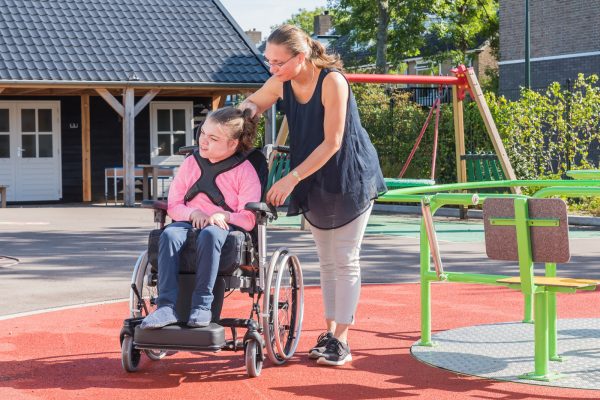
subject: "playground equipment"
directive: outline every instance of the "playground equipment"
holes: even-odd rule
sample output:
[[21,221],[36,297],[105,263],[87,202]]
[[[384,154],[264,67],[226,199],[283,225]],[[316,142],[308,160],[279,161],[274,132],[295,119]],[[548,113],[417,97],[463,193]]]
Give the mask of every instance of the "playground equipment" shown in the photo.
[[[420,239],[421,315],[421,338],[419,345],[432,347],[431,334],[431,282],[438,281],[499,285],[522,291],[525,300],[524,322],[534,322],[534,371],[520,377],[524,379],[551,380],[557,376],[549,371],[549,361],[561,361],[557,348],[556,309],[556,293],[574,293],[579,290],[593,290],[600,282],[594,280],[557,278],[555,264],[569,261],[568,232],[566,206],[561,199],[548,199],[555,196],[569,197],[600,196],[600,179],[600,171],[573,171],[568,174],[585,180],[539,180],[523,181],[511,180],[440,185],[402,189],[390,191],[379,200],[385,202],[421,202],[423,214]],[[445,205],[463,206],[483,203],[487,255],[492,259],[511,260],[519,262],[519,277],[500,275],[444,271],[432,217],[438,209]],[[543,188],[530,197],[518,194],[443,193],[453,191],[474,190],[515,186]],[[534,262],[545,262],[545,276],[534,276]],[[532,307],[535,303],[534,320],[532,320]],[[430,269],[433,258],[434,270]]]
[[[462,65],[452,70],[454,76],[397,75],[389,74],[347,74],[346,78],[352,83],[408,84],[429,84],[452,87],[453,110],[454,122],[457,175],[457,182],[462,183],[467,182],[467,165],[465,159],[461,158],[465,153],[464,125],[463,116],[463,102],[468,92],[477,105],[496,153],[502,170],[505,177],[511,180],[516,180],[515,175],[501,140],[475,73],[473,69]],[[419,186],[431,186],[435,184],[432,176],[430,180],[411,179],[385,178],[389,189],[395,189]],[[274,144],[275,147],[285,145],[289,131],[287,122],[284,118]],[[513,192],[518,193],[519,187],[512,187]],[[432,158],[432,165],[435,165],[435,154]],[[411,153],[412,155],[416,149],[418,142]],[[436,114],[436,119],[439,118],[439,110]],[[425,125],[421,132],[420,138],[424,132]],[[278,153],[274,150],[273,157]]]

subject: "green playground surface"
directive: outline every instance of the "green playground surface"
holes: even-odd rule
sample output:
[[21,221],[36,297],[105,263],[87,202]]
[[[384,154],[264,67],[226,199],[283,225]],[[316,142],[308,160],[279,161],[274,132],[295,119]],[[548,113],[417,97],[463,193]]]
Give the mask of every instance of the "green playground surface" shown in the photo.
[[[366,232],[366,234],[376,234],[418,238],[420,234],[420,217],[412,215],[387,213],[374,213],[370,217]],[[468,242],[484,242],[484,234],[483,221],[479,219],[459,220],[458,218],[444,217],[435,218],[435,223],[438,240],[463,243]],[[587,227],[571,226],[569,234],[571,238],[589,238],[600,237],[600,227]],[[287,217],[284,213],[280,212],[278,219],[272,223],[274,226],[285,227],[300,228],[301,216]]]

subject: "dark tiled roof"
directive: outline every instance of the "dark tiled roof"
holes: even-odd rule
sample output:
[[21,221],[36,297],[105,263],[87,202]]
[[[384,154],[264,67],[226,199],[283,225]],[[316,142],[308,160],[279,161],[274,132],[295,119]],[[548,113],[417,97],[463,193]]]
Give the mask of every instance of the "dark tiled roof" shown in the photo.
[[128,81],[134,74],[142,82],[262,83],[270,76],[252,45],[218,0],[0,0],[0,80]]

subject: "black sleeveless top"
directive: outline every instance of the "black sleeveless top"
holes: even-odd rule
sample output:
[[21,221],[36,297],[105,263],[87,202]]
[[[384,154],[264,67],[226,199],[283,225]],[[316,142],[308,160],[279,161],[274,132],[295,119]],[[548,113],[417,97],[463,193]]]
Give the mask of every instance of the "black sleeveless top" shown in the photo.
[[[334,229],[347,224],[369,209],[371,201],[387,190],[379,164],[376,151],[371,142],[366,131],[361,125],[356,101],[350,88],[343,139],[340,148],[325,165],[312,175],[300,181],[291,194],[288,209],[288,216],[303,214],[310,224],[321,229]],[[328,73],[340,73],[333,69],[321,69],[314,93],[307,103],[300,103],[296,100],[290,81],[284,82],[282,106],[288,121],[290,133],[290,168],[293,169],[303,162],[324,140],[324,107],[321,100],[323,80]]]

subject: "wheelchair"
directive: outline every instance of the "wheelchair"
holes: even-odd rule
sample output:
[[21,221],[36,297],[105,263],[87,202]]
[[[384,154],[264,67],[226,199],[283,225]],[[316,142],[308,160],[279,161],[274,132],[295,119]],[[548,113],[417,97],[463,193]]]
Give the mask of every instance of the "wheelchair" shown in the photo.
[[[191,296],[194,288],[195,254],[196,230],[191,230],[180,254],[179,289],[176,311],[182,322],[159,329],[143,330],[139,326],[145,316],[155,310],[158,293],[158,239],[165,226],[167,205],[166,201],[149,200],[143,202],[141,206],[154,209],[154,219],[159,227],[149,234],[148,249],[139,255],[132,274],[129,300],[130,315],[124,322],[120,334],[122,365],[127,372],[137,372],[143,354],[155,362],[179,351],[204,352],[233,351],[244,351],[245,364],[248,375],[254,377],[260,375],[266,357],[276,366],[285,363],[295,353],[301,334],[304,305],[304,287],[301,267],[297,256],[284,247],[276,249],[268,260],[266,225],[278,217],[275,208],[263,202],[246,204],[246,208],[256,215],[256,224],[252,232],[237,230],[230,232],[223,246],[217,279],[213,290],[214,300],[211,307],[212,319],[209,326],[201,328],[191,328],[186,325],[190,310]],[[220,318],[225,296],[235,290],[245,293],[252,299],[248,318]],[[254,163],[265,189],[267,178],[266,163],[261,153],[264,168],[258,168]],[[238,337],[238,329],[246,329],[242,339]],[[227,328],[232,332],[226,339]]]

